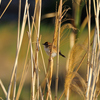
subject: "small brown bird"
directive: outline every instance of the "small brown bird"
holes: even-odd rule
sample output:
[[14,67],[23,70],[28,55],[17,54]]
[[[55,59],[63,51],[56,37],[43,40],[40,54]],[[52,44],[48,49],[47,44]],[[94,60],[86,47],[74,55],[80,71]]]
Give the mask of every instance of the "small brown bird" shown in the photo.
[[[52,44],[50,42],[46,42],[42,45],[44,45],[44,48],[47,54],[50,55],[50,52],[52,48]],[[57,55],[57,50],[56,46],[53,46],[53,48],[51,56],[54,57]],[[60,51],[59,54],[60,55],[63,57],[65,57]]]

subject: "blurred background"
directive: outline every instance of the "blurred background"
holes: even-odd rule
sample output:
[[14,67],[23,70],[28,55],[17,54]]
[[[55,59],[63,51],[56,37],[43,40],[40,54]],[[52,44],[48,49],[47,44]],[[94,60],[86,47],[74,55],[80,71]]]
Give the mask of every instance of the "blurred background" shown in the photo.
[[[18,10],[19,0],[12,0],[11,4],[10,5],[0,20],[0,78],[2,81],[7,91],[9,84],[11,75],[15,59],[16,53],[17,42],[17,38],[18,14]],[[68,11],[65,17],[71,18],[75,20],[69,20],[64,22],[63,24],[66,23],[70,23],[80,31],[74,31],[76,40],[80,42],[81,45],[86,39],[88,35],[88,29],[86,24],[84,27],[81,27],[82,23],[83,23],[85,18],[86,18],[86,9],[84,0],[75,0],[77,2],[73,2],[74,0],[67,0],[63,7],[67,8],[69,7],[72,9]],[[72,29],[69,33],[69,31],[65,33],[66,41],[65,39],[62,43],[61,41],[60,49],[62,53],[63,54],[67,57],[65,58],[60,57],[59,79],[59,94],[64,87],[64,82],[66,74],[66,62],[69,51],[71,47],[70,46],[70,34],[72,33]],[[47,41],[52,42],[54,30],[55,22],[55,18],[46,18],[41,20],[40,34],[42,35],[41,42],[41,44],[43,43]],[[27,32],[28,30],[28,26],[26,26],[25,32],[21,49],[18,63],[17,76],[17,87],[18,87],[22,72],[26,54],[27,50],[28,42]],[[21,100],[29,100],[31,92],[30,90],[31,88],[31,67],[29,67],[27,75],[25,82],[20,99]],[[56,10],[56,1],[57,1],[57,5],[59,4],[59,0],[44,0],[42,2],[42,16],[48,13],[54,13]],[[39,64],[40,70],[40,82],[42,82],[44,77],[45,77],[43,70],[43,65],[41,59],[42,59],[40,55],[39,56],[39,60],[40,60]],[[80,75],[85,79],[86,79],[86,61],[84,61],[84,66],[83,64],[79,71]],[[0,10],[0,16],[7,5],[9,1],[10,0],[3,0],[1,1]],[[34,12],[35,1],[33,0],[29,0],[30,6],[30,20]],[[55,84],[56,61],[56,57],[54,60],[54,67],[52,83],[52,90],[54,90]],[[83,98],[78,95],[77,93],[73,92],[71,97],[70,100],[75,100],[75,98],[78,100]],[[46,63],[46,67],[48,64],[48,60],[49,56],[44,52],[44,47],[41,45],[42,47],[43,52],[45,61]],[[22,0],[21,20],[21,22],[22,22],[25,0]],[[91,24],[93,28],[94,26],[94,19],[93,8],[92,11],[92,19]],[[5,96],[0,86],[0,97],[4,98],[5,100]],[[26,97],[23,95],[27,95]]]

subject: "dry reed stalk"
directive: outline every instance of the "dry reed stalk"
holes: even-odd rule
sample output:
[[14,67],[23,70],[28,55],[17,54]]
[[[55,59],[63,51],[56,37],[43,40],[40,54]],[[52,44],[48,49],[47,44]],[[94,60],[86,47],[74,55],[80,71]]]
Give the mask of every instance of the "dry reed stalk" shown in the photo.
[[[87,82],[88,82],[87,86],[86,99],[89,100],[89,94],[90,80],[92,78],[89,78],[89,73],[91,73],[92,72],[92,68],[90,68],[90,63],[89,65],[90,61],[90,34],[91,30],[90,32],[91,26],[91,0],[89,0],[89,12],[88,14],[87,2],[86,5],[86,9],[88,22],[88,52],[87,65]],[[90,69],[90,72],[89,71]]]
[[[91,83],[90,96],[90,100],[93,100],[94,97],[95,99],[96,87],[97,80],[99,67],[98,64],[98,60],[99,56],[98,51],[97,49],[97,53],[96,55],[97,43],[97,31],[96,29],[94,35],[93,48],[93,52],[92,57],[93,55],[92,60],[93,67],[92,78]],[[96,56],[97,56],[97,57],[96,58]]]
[[[25,61],[24,68],[22,75],[22,76],[19,87],[17,95],[16,100],[18,100],[19,96],[21,92],[22,87],[24,82],[24,77],[26,66],[26,64],[28,56],[29,51],[29,47],[30,45],[31,55],[31,59],[32,73],[32,97],[33,95],[33,89],[34,91],[33,86],[33,71],[34,67],[33,69],[33,63],[35,67],[35,61],[33,57],[32,43],[31,41],[32,29],[30,27],[30,23],[29,12],[29,8],[27,8],[28,20],[29,31],[28,34],[29,40],[27,52]],[[32,26],[33,28],[33,24],[32,22]]]
[[39,90],[36,92],[35,99],[36,99],[38,95],[37,96],[38,92],[39,91],[40,96],[39,100],[44,100],[44,97],[42,91],[41,86],[39,86]]
[[18,18],[18,28],[17,41],[17,47],[18,49],[20,35],[20,24],[21,12],[21,0],[19,0],[19,5]]
[[92,50],[93,55],[92,53],[91,63],[93,71],[90,73],[89,74],[89,78],[91,78],[90,81],[91,87],[90,85],[89,94],[89,98],[90,100],[97,99],[97,97],[98,93],[96,96],[96,87],[97,89],[96,84],[98,81],[100,66],[99,67],[100,58],[100,50],[99,52],[100,48],[99,31],[99,1],[97,0],[97,5],[94,4],[96,4],[94,0],[93,2],[94,6],[94,10],[95,16],[96,27],[94,35],[93,48],[93,52]]
[[[25,79],[28,67],[26,65],[29,51],[29,45],[31,48],[31,41],[30,36],[31,38],[31,34],[32,33],[28,33],[29,39],[28,47],[25,61],[24,65],[24,69],[23,70],[22,75],[19,86],[16,98],[16,100],[18,100],[23,86]],[[30,25],[29,12],[29,7],[28,2],[26,2],[28,6],[27,9],[28,20],[29,32],[30,32]],[[34,63],[34,58],[33,61]]]
[[90,60],[90,38],[91,26],[91,0],[89,0],[89,8],[88,21],[88,54],[87,65],[88,63],[87,68],[88,66],[87,73],[87,79],[88,81],[89,68],[90,64],[89,66]]
[[15,100],[16,90],[16,79],[17,69],[17,65],[15,71],[14,81],[13,94],[13,100]]
[[[58,13],[56,15],[55,28],[55,30],[52,44],[52,48],[50,52],[50,55],[48,64],[48,68],[46,77],[48,77],[49,71],[50,68],[50,74],[49,83],[47,83],[48,91],[46,96],[46,100],[48,100],[48,96],[50,96],[50,100],[52,100],[51,96],[49,95],[51,95],[50,92],[51,81],[52,77],[53,63],[53,58],[51,56],[52,50],[54,45],[57,46],[57,42],[58,32],[58,26],[59,20],[60,22],[63,17],[62,16],[60,18],[59,15],[59,10]],[[58,88],[57,84],[56,87]],[[68,11],[67,9],[66,13]],[[60,11],[60,6],[59,9]],[[64,15],[63,16],[65,15],[65,12]],[[61,5],[62,7],[62,4]],[[60,32],[59,31],[59,33],[60,33]],[[60,37],[60,36],[59,35],[59,37]],[[59,43],[58,42],[58,44],[59,44]],[[58,46],[58,48],[59,48],[59,47]],[[59,58],[59,57],[58,56],[58,58]],[[59,65],[59,64],[58,63],[58,65]],[[57,76],[58,76],[58,75],[57,74]],[[57,79],[57,78],[56,77],[56,79]],[[55,97],[56,97],[56,96],[55,95]]]
[[[35,85],[36,79],[37,77],[37,89],[38,93],[37,96],[37,100],[39,100],[39,79],[38,66],[38,59],[39,45],[39,37],[40,27],[41,13],[41,5],[42,1],[40,0],[36,0],[35,9],[35,13],[34,14],[36,29],[36,33],[35,33],[37,37],[36,38],[36,46],[35,59],[35,63],[33,75],[33,86],[34,90],[33,91],[33,95],[32,100],[36,99],[35,98],[35,87],[36,83]],[[33,22],[34,24],[34,19]]]
[[[46,77],[49,77],[49,80],[47,86],[48,84],[48,90],[46,96],[46,100],[48,100],[48,95],[50,98],[50,100],[52,100],[51,94],[50,89],[51,91],[51,84],[53,71],[53,58],[51,57],[51,53],[48,61],[48,66],[47,73]],[[50,70],[50,71],[49,72],[49,70]]]
[[[18,49],[19,43],[20,31],[20,22],[21,10],[21,0],[19,0],[19,6],[18,19],[18,28],[17,41],[17,51]],[[13,100],[15,100],[16,88],[16,79],[17,69],[17,65],[16,67],[14,80],[14,88],[13,92],[14,90],[13,96]]]
[[0,78],[0,84],[3,91],[5,95],[6,98],[7,96],[7,92]]
[[[89,71],[89,75],[88,84],[86,98],[88,100],[93,100],[94,98],[97,99],[96,94],[96,84],[98,80],[99,72],[98,70],[100,69],[99,66],[99,58],[100,54],[99,51],[100,45],[99,47],[100,42],[99,37],[99,5],[98,0],[97,1],[97,6],[94,4],[96,4],[94,0],[93,1],[94,7],[94,11],[95,17],[96,27],[94,35],[93,48],[91,60],[91,65]],[[96,35],[97,33],[97,37]]]
[[67,93],[66,100],[69,100],[69,92],[70,90],[68,86]]
[[41,87],[41,85],[39,89],[40,95],[41,100],[44,100],[42,91]]
[[[33,78],[33,74],[35,65],[35,61],[33,55],[33,51],[31,38],[32,33],[31,32],[30,22],[29,9],[27,9],[28,19],[28,24],[29,30],[28,34],[30,47],[31,58],[31,62],[32,74],[32,98],[34,94],[33,95],[34,91],[33,93],[34,89],[33,83],[34,85]],[[33,67],[33,65],[34,65],[34,66]]]
[[[25,61],[24,66],[24,67],[21,79],[20,83],[17,94],[16,99],[17,100],[18,100],[23,86],[26,74],[27,69],[26,64],[28,56],[29,51],[29,47],[30,45],[31,55],[31,66],[33,66],[33,63],[35,67],[35,62],[33,56],[32,46],[31,39],[30,26],[29,12],[29,8],[27,8],[28,20],[29,31],[28,34],[29,40],[27,52]],[[33,75],[33,70],[32,72]],[[33,67],[31,68],[33,69]],[[32,82],[33,82],[33,81],[32,80]]]
[[[52,51],[54,44],[57,48],[57,42],[58,32],[59,30],[58,29],[59,22],[60,22],[63,17],[64,17],[65,13],[63,13],[63,16],[61,16],[62,12],[61,14],[60,11],[60,9],[61,11],[60,6],[58,12],[56,15],[55,28],[54,36],[53,37],[52,48],[50,54],[49,60],[47,74],[47,78],[48,76],[49,70],[48,72],[49,68],[51,69],[50,72],[50,78],[49,82],[48,86],[49,84],[49,88],[50,90],[52,76],[53,62],[53,58],[51,56]],[[46,96],[46,100],[48,100],[48,96],[50,96],[50,92],[48,91]],[[57,89],[59,87],[57,86],[58,82],[55,83],[57,83],[56,86],[55,92]],[[66,12],[70,9],[68,9],[65,11]],[[59,18],[59,13],[60,13],[60,17]],[[56,78],[57,80],[58,81],[58,78]],[[53,98],[49,99],[51,100]],[[62,8],[62,3],[61,6]],[[59,65],[58,63],[57,65]],[[58,72],[56,73],[58,74]],[[59,32],[59,33],[60,33],[61,32]],[[60,36],[59,35],[59,37],[60,37]],[[58,42],[58,44],[59,44],[59,43]],[[59,47],[58,48],[59,50]],[[59,57],[58,56],[58,58],[59,58]],[[59,61],[58,60],[58,62],[59,62]],[[57,76],[58,76],[59,75],[57,75]],[[56,92],[56,93],[57,93],[58,92]],[[55,97],[56,99],[56,96]]]
[[[100,7],[100,1],[99,0],[97,0],[97,8],[96,9],[97,9],[96,17],[95,17],[95,20],[96,20],[97,34],[98,35],[98,38],[97,39],[98,39],[98,44],[100,44],[100,39],[99,39],[99,7]],[[99,46],[99,45],[98,45]],[[100,47],[99,48],[100,48]]]
[[2,13],[0,17],[0,20],[8,8],[12,1],[13,0],[10,0],[7,5],[3,12]]
[[[46,96],[46,100],[48,100],[48,96],[50,96],[50,100],[52,99],[51,96],[50,88],[51,84],[52,75],[53,65],[53,57],[52,59],[51,54],[50,56],[48,66],[47,74],[46,77],[48,77],[49,71],[49,67],[51,69],[50,72],[50,79],[48,84],[47,82],[48,91]],[[63,11],[63,16],[59,17],[58,18],[59,14],[59,10],[58,13],[56,15],[55,27],[54,38],[53,36],[52,48],[55,44],[56,47],[57,43],[58,31],[58,24],[64,16],[65,14],[69,9],[67,9],[64,13]],[[52,53],[52,49],[51,52],[49,53]],[[60,11],[60,6],[59,9]],[[58,48],[59,48],[59,47],[58,46]],[[57,78],[56,77],[56,79],[57,79]],[[58,86],[57,85],[57,87],[58,87]]]
[[[34,76],[33,76],[35,68],[34,70],[35,67],[36,69],[35,64],[35,59],[34,61],[34,68],[32,68],[32,88],[31,86],[32,90],[32,95],[31,95],[33,99],[33,97],[35,92],[33,91],[35,90],[34,87]],[[32,21],[31,30],[31,34],[32,36],[33,27],[34,25],[36,31],[36,27],[34,23],[34,17],[32,17]],[[36,5],[35,8],[34,14],[35,16],[36,9]],[[31,37],[31,36],[30,35],[30,37]],[[34,51],[34,50],[33,49],[33,51]],[[33,53],[33,55],[34,55],[34,54]]]
[[59,54],[60,40],[60,32],[61,24],[62,10],[62,0],[60,0],[59,8],[58,13],[59,13],[58,18],[58,22],[59,20],[58,25],[58,31],[57,44],[57,57],[56,70],[56,79],[55,82],[56,80],[55,89],[55,100],[57,100],[57,96],[58,88],[58,81],[59,67]]
[[[68,53],[68,55],[66,63],[66,70],[68,73],[69,67],[70,57],[71,51]],[[67,91],[65,95],[66,95],[65,99],[66,97],[66,100],[69,100],[69,86],[66,91],[65,89],[64,92]]]
[[[53,63],[53,58],[51,56],[54,45],[56,46],[57,44],[57,37],[58,25],[58,21],[59,23],[58,19],[59,20],[57,16],[58,16],[58,13],[56,13],[56,17],[55,26],[55,30],[53,38],[52,47],[50,53],[50,57],[49,58],[48,65],[47,76],[48,78],[49,71],[49,67],[51,69],[50,72],[50,76],[48,86],[49,86],[49,90],[50,90],[52,77]],[[48,100],[48,96],[50,96],[50,91],[48,91],[46,96],[46,100]],[[52,100],[52,98],[49,99]]]
[[25,61],[24,66],[24,67],[21,78],[20,82],[16,96],[16,99],[14,100],[19,100],[20,95],[22,90],[22,88],[24,84],[25,79],[28,71],[28,67],[30,66],[26,66],[28,53],[29,52],[29,48],[28,48]]
[[51,59],[50,63],[51,61],[50,65],[50,69],[49,82],[50,87],[51,85],[52,78],[53,72],[53,59],[51,57]]
[[[49,63],[48,63],[48,70],[50,68],[51,70],[50,70],[50,80],[49,80],[49,85],[50,85],[49,88],[50,88],[51,85],[51,79],[52,79],[53,59],[51,56],[54,45],[57,47],[57,36],[60,39],[60,33],[59,33],[59,36],[58,36],[58,25],[59,25],[59,21],[61,21],[62,18],[61,18],[62,8],[61,7],[62,7],[62,1],[60,1],[61,2],[61,6],[59,6],[58,12],[56,13],[56,21],[55,21],[55,32],[54,31],[53,42],[52,42],[52,48],[50,52]],[[46,100],[48,100],[48,95],[50,96],[49,91],[47,92],[47,95],[46,95]],[[57,83],[56,85],[56,90],[55,91],[57,90],[58,87],[57,85],[58,84],[58,82],[56,82]],[[57,92],[55,92],[57,96]],[[58,50],[59,50],[59,47],[58,47]],[[59,55],[58,55],[58,58],[59,58]],[[47,74],[48,74],[48,71],[47,71]],[[60,22],[60,24],[62,23]],[[59,60],[58,63],[59,63]],[[58,78],[58,75],[57,75]],[[58,17],[60,17],[58,18]],[[58,40],[58,41],[60,41]],[[57,73],[58,74],[58,72]],[[58,79],[57,80],[58,81]],[[56,98],[56,96],[55,97]],[[56,6],[57,7],[57,6]],[[59,31],[60,32],[60,31]],[[59,44],[59,43],[58,43]],[[58,64],[59,65],[59,64]]]
[[62,100],[61,99],[64,94],[64,90],[65,91],[64,89],[62,93],[58,99],[58,100]]
[[[94,99],[96,96],[96,84],[98,80],[97,81],[98,75],[99,66],[97,65],[99,65],[98,60],[99,62],[99,50],[96,49],[98,49],[97,45],[98,47],[97,40],[97,30],[95,29],[94,37],[93,44],[92,54],[91,61],[91,66],[89,67],[92,67],[92,71],[93,72],[89,73],[89,78],[91,78],[90,80],[90,84],[89,95],[89,100],[94,100]],[[97,53],[96,54],[96,52],[97,52]],[[91,76],[92,77],[90,77],[90,76]]]
[[[58,26],[58,22],[59,22],[56,14],[55,28],[55,30],[53,38],[52,47],[50,52],[50,56],[48,61],[48,65],[47,76],[48,78],[49,68],[52,69],[50,71],[50,75],[49,82],[48,85],[49,83],[48,87],[49,85],[49,90],[50,90],[52,77],[53,63],[53,58],[51,56],[54,45],[56,46],[57,44],[57,36]],[[50,96],[50,91],[49,91],[48,91],[46,96],[46,100],[48,100],[48,96]],[[49,99],[52,100],[52,98]]]
[[[69,51],[66,63],[66,72],[68,72],[69,67],[69,63],[70,57],[69,59],[70,55],[71,49],[70,52]],[[70,88],[68,87],[66,96],[66,100],[69,100],[69,92]],[[65,90],[64,89],[64,91],[65,91]]]
[[9,100],[11,89],[12,84],[14,77],[15,72],[18,61],[19,53],[20,51],[23,38],[25,28],[27,17],[26,11],[27,7],[26,3],[25,6],[24,13],[22,26],[20,38],[19,45],[16,56],[14,65],[11,77],[9,87],[8,89],[7,100]]
[[[45,73],[46,81],[47,82],[47,88],[48,88],[48,91],[50,95],[50,98],[52,98],[52,96],[51,96],[51,89],[49,88],[50,86],[49,86],[49,83],[48,83],[49,81],[48,81],[48,75],[47,75],[46,66],[45,66],[45,61],[44,61],[43,53],[42,53],[41,45],[39,44],[40,52],[42,57],[42,61],[43,61],[44,74]],[[43,96],[45,91],[45,88],[44,88]],[[44,87],[45,87],[45,86]]]

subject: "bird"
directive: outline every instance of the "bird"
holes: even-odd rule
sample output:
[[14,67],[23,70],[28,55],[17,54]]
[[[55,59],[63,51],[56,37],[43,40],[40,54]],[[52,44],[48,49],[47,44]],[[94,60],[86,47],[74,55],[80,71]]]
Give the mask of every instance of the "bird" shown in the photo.
[[[45,42],[44,44],[43,42],[44,48],[44,49],[48,55],[50,55],[51,49],[52,49],[52,52],[51,57],[55,57],[57,54],[57,50],[56,46],[53,46],[53,50],[52,47],[52,44],[49,42]],[[59,55],[60,55],[65,58],[67,58],[62,54],[59,50]]]

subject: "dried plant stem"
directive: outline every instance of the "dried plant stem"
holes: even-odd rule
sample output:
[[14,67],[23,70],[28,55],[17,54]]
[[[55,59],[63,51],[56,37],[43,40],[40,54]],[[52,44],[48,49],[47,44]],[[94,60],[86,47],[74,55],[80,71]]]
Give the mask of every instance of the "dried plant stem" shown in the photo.
[[61,99],[64,94],[64,90],[65,91],[64,89],[61,95],[58,100],[62,100]]
[[[28,20],[28,24],[29,30],[28,34],[30,46],[31,56],[31,61],[32,73],[32,98],[34,94],[34,88],[33,84],[34,84],[33,78],[33,74],[35,65],[35,61],[33,55],[33,51],[31,38],[32,34],[31,31],[30,22],[29,9],[27,9]],[[33,67],[33,65],[34,65],[34,66]]]
[[42,92],[41,85],[40,88],[39,88],[41,100],[44,100]]
[[[48,87],[48,91],[46,96],[46,100],[48,100],[48,95],[50,98],[50,100],[52,100],[51,95],[50,89],[51,85],[52,76],[53,72],[53,58],[50,56],[48,63],[48,68],[46,77],[48,77],[49,74],[49,81],[47,85]],[[49,67],[50,69],[50,75],[49,72]]]
[[28,69],[28,66],[26,66],[27,62],[28,55],[29,51],[29,44],[28,47],[27,52],[25,60],[24,67],[21,78],[20,82],[17,93],[16,98],[16,100],[20,100],[19,99],[21,92],[25,79]]
[[61,24],[61,20],[62,14],[61,16],[62,12],[62,0],[60,0],[59,9],[59,11],[58,22],[59,20],[58,25],[58,31],[57,44],[57,58],[56,71],[57,69],[56,74],[56,78],[55,91],[55,100],[57,100],[57,96],[58,88],[58,80],[59,66],[59,54],[60,40],[60,32]]
[[[99,66],[99,59],[100,55],[97,42],[97,30],[95,29],[94,37],[93,44],[93,49],[92,53],[91,62],[92,71],[93,72],[89,73],[89,79],[91,75],[91,78],[90,81],[91,79],[90,84],[89,97],[90,100],[94,100],[92,99],[96,98],[96,84],[98,80]],[[97,50],[97,54],[96,52]]]
[[53,71],[53,59],[51,58],[50,71],[49,84],[51,87],[51,83]]
[[3,12],[2,13],[0,17],[0,20],[8,8],[12,1],[13,0],[10,0],[7,5]]
[[[97,72],[96,69],[97,69],[96,66],[96,61],[95,63],[96,57],[96,50],[97,36],[97,32],[95,28],[94,38],[93,45],[92,58],[91,56],[92,60],[91,58],[91,65],[93,66],[90,66],[94,69],[93,70],[91,74],[93,74],[91,76],[91,80],[90,84],[92,84],[90,88],[92,88],[90,90],[90,94],[89,99],[92,100],[94,92],[93,94],[93,92],[95,84],[95,82],[93,82],[97,79],[95,79],[97,75],[95,72]],[[90,75],[89,74],[89,76],[90,76]]]
[[15,72],[18,60],[19,54],[20,51],[23,38],[25,26],[27,18],[26,11],[27,5],[25,5],[25,7],[24,14],[22,27],[21,32],[20,38],[19,45],[16,56],[15,61],[15,62],[12,73],[10,82],[8,90],[7,99],[8,100],[9,100],[11,89],[12,84]]
[[[69,51],[66,63],[66,73],[68,73],[69,66],[70,58],[71,49],[70,52]],[[71,88],[68,87],[66,96],[66,100],[69,100],[69,89]],[[64,91],[65,91],[65,90],[64,89]]]
[[21,12],[21,0],[19,0],[19,6],[18,19],[18,29],[17,42],[17,49],[19,45],[20,32],[20,24]]
[[[98,40],[98,44],[100,43],[100,39],[99,39],[99,6],[100,6],[100,1],[99,0],[97,0],[97,16],[96,16],[96,27],[97,27],[97,35],[98,35],[97,41]],[[98,46],[100,46],[98,45]],[[100,48],[100,47],[99,48]]]
[[13,100],[15,100],[16,88],[16,78],[17,70],[17,66],[15,70],[14,82],[13,95]]
[[[88,67],[88,74],[87,75],[89,74],[89,63],[90,63],[90,32],[91,32],[91,0],[89,0],[89,15],[88,15],[88,60],[87,62],[88,64],[87,67]],[[89,77],[87,76],[87,77]],[[88,79],[88,78],[87,78]]]
[[100,67],[99,65],[100,61],[99,58],[100,60],[100,50],[99,52],[100,48],[99,31],[99,5],[98,0],[97,1],[97,9],[95,5],[96,4],[94,0],[93,0],[94,6],[95,17],[96,27],[94,35],[93,48],[93,52],[92,56],[93,54],[92,61],[93,67],[93,71],[91,77],[92,75],[91,80],[91,85],[90,89],[91,87],[90,94],[90,100],[93,100],[95,98],[96,100],[98,96],[96,94],[96,84],[98,80]]
[[7,96],[7,92],[0,78],[0,84],[3,91],[5,95],[6,98]]
[[69,92],[70,88],[68,86],[67,93],[66,100],[69,100]]
[[[39,45],[39,37],[40,27],[41,13],[41,5],[42,1],[40,0],[36,0],[35,10],[34,17],[35,19],[36,17],[35,21],[36,19],[35,23],[36,27],[36,33],[35,33],[37,37],[36,38],[36,46],[35,59],[35,63],[33,75],[33,80],[32,78],[33,84],[33,95],[32,100],[35,100],[35,87],[36,83],[35,85],[36,79],[37,77],[37,89],[38,93],[37,96],[37,100],[39,100],[39,79],[38,66],[38,59]],[[34,24],[34,20],[33,18],[33,22]]]
[[[89,100],[89,91],[90,87],[91,75],[89,78],[89,74],[92,75],[90,73],[92,72],[92,68],[88,67],[91,65],[89,65],[90,61],[90,36],[91,22],[91,0],[89,0],[89,15],[88,13],[88,9],[87,11],[88,25],[88,52],[87,65],[87,82],[88,82],[86,95],[86,99]],[[86,3],[86,7],[87,9],[87,5]],[[90,71],[89,72],[89,70],[90,70]]]
[[44,59],[42,51],[40,44],[39,43],[40,51],[42,58],[44,68],[45,76],[46,78],[48,91],[50,95],[50,98],[52,98],[51,94],[51,90],[48,82],[48,78],[46,68]]
[[38,11],[38,20],[37,18],[38,22],[37,34],[37,38],[36,49],[36,63],[35,61],[36,64],[37,72],[36,76],[37,74],[37,92],[38,90],[37,100],[39,100],[39,76],[38,69],[39,65],[38,67],[39,60],[38,62],[39,58],[38,60],[39,47],[39,38],[40,28],[41,14],[41,6],[42,0],[38,0],[38,7],[37,5],[38,9],[37,7]]
[[[21,10],[21,0],[19,0],[19,7],[18,20],[18,28],[17,41],[17,49],[18,51],[19,41],[20,29],[20,22]],[[16,88],[16,77],[17,69],[17,65],[15,71],[14,83],[14,87],[13,100],[15,100]]]
[[[24,68],[21,79],[18,91],[16,98],[16,100],[20,99],[19,98],[19,94],[20,96],[21,91],[24,81],[24,79],[25,75],[24,75],[27,68],[26,69],[26,64],[28,56],[29,51],[29,47],[30,45],[31,55],[31,66],[33,66],[33,63],[35,67],[35,62],[33,58],[33,53],[31,40],[31,36],[32,34],[30,32],[30,25],[29,12],[29,8],[27,8],[28,20],[29,31],[28,34],[29,40],[27,52],[25,61]],[[33,70],[32,71],[32,76],[33,74]],[[33,69],[33,67],[31,68]],[[33,80],[33,77],[32,78]],[[33,81],[32,82],[33,84]]]
[[92,51],[91,64],[90,69],[89,67],[89,72],[88,83],[87,92],[86,96],[87,100],[93,100],[94,98],[97,99],[96,94],[96,84],[98,80],[99,72],[98,70],[100,69],[99,66],[99,55],[100,57],[99,49],[100,51],[99,47],[100,49],[99,43],[100,45],[99,34],[99,5],[98,0],[97,1],[97,6],[94,5],[96,4],[94,0],[93,1],[94,7],[95,19],[96,23],[96,27],[94,35],[93,47]]

